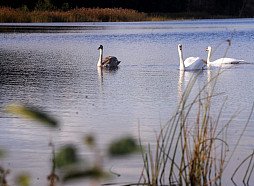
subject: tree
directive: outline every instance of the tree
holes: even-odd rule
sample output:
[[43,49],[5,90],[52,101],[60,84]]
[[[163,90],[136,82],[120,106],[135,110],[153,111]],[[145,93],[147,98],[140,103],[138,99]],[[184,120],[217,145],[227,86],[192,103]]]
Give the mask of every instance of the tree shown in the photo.
[[35,10],[38,11],[49,11],[53,10],[54,7],[50,0],[43,0],[45,1],[40,0],[36,3],[35,8]]

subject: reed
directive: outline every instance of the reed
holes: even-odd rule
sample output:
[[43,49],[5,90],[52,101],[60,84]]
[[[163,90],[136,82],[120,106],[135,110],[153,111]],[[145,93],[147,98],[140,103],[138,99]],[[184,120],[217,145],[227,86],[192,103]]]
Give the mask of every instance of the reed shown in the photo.
[[113,8],[115,9],[107,8],[78,8],[67,11],[62,11],[58,10],[52,11],[29,11],[23,8],[15,9],[7,7],[0,7],[0,22],[5,23],[17,23],[24,22],[29,23],[34,22],[32,23],[41,22],[120,22],[139,21],[143,21],[148,20],[148,15],[145,13],[139,12],[135,10],[119,8]]
[[[141,185],[149,185],[153,186],[162,185],[221,185],[221,181],[223,173],[229,162],[250,120],[253,110],[252,108],[250,115],[245,124],[242,132],[238,138],[237,142],[232,151],[229,153],[229,146],[227,142],[227,130],[232,120],[237,116],[238,112],[235,112],[223,126],[220,121],[225,102],[221,104],[221,108],[218,112],[216,117],[211,113],[214,97],[220,95],[214,93],[217,80],[221,74],[227,70],[219,69],[217,74],[208,81],[193,98],[192,91],[200,72],[193,75],[181,97],[177,106],[175,113],[171,118],[166,125],[162,127],[158,135],[156,135],[156,142],[154,150],[149,143],[146,152],[142,147],[142,153],[144,168],[144,170],[141,177],[144,179],[138,183]],[[252,173],[252,167],[251,171],[247,170]],[[140,144],[142,143],[140,139]]]
[[16,9],[8,7],[0,7],[0,23],[26,23],[49,22],[123,22],[146,21],[165,21],[172,20],[193,19],[216,18],[233,18],[219,15],[213,16],[209,15],[205,12],[192,12],[170,13],[151,13],[149,14],[130,9],[118,8],[77,8],[66,11],[65,9],[59,10],[54,9],[46,10],[48,9],[42,10],[36,8],[32,11],[29,11],[27,7],[25,6]]

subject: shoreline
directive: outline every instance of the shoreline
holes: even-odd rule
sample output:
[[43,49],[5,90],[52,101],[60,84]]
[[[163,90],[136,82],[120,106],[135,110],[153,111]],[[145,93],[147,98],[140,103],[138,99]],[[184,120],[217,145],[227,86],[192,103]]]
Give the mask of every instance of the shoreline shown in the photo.
[[247,18],[252,18],[250,17],[240,17],[221,15],[209,15],[203,12],[193,12],[171,13],[149,13],[139,12],[135,10],[130,9],[116,8],[79,8],[73,9],[66,11],[59,10],[49,11],[33,11],[23,10],[19,8],[17,9],[6,7],[0,7],[0,23],[62,23],[77,23],[110,22],[145,22],[168,21],[190,20],[211,19],[224,19]]

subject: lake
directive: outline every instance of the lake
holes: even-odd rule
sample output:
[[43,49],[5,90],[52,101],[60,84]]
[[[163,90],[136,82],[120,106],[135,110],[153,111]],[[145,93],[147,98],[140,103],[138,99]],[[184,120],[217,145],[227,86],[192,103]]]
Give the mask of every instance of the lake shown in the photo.
[[[254,45],[254,19],[223,19],[221,20],[198,20],[159,22],[103,23],[45,23],[23,24],[0,24],[0,60],[1,64],[0,95],[0,148],[5,150],[7,154],[0,164],[11,171],[11,175],[7,176],[9,184],[13,185],[14,180],[13,176],[22,172],[30,173],[33,185],[46,185],[46,178],[50,171],[51,148],[47,145],[52,141],[58,149],[62,144],[76,144],[81,150],[82,156],[92,160],[94,154],[82,142],[85,135],[93,134],[100,150],[103,155],[108,145],[114,140],[129,135],[139,139],[139,129],[142,141],[146,146],[149,141],[153,146],[156,140],[156,133],[173,115],[181,95],[190,79],[195,72],[180,73],[178,69],[179,65],[178,44],[182,43],[184,58],[191,56],[198,56],[206,60],[207,56],[206,47],[211,46],[216,50],[212,56],[213,60],[224,56],[228,45],[227,39],[231,39],[231,45],[226,56],[245,60],[249,64],[235,65],[220,75],[214,92],[224,94],[214,97],[211,113],[215,118],[225,100],[220,122],[222,128],[235,112],[241,111],[230,124],[228,131],[228,139],[231,151],[249,116],[254,100],[254,61],[253,57]],[[102,183],[116,183],[120,184],[138,182],[142,169],[142,160],[140,155],[136,154],[128,157],[113,159],[106,158],[104,162],[105,170],[111,170],[121,175],[110,180],[102,181]],[[59,120],[61,125],[60,129],[52,131],[33,122],[4,112],[4,107],[11,103],[17,103],[33,105],[46,111]],[[227,179],[223,180],[226,185],[232,185],[230,178],[233,172],[240,162],[254,150],[254,117],[252,116],[246,131],[231,162],[225,172]],[[99,70],[96,65],[99,57],[98,45],[104,45],[104,56],[113,55],[121,61],[119,68],[115,70]],[[192,93],[197,93],[200,89],[210,78],[216,74],[219,68],[205,68],[199,75]],[[238,184],[242,184],[242,174],[237,179]],[[75,185],[83,185],[81,181]]]

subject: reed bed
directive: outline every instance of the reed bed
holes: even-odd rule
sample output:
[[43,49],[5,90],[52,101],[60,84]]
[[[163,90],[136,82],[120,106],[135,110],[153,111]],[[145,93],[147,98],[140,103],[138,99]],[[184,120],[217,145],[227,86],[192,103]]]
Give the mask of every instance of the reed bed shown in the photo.
[[135,10],[119,8],[113,8],[115,9],[107,8],[78,8],[67,11],[62,11],[58,10],[52,11],[29,11],[26,9],[15,9],[7,7],[0,7],[0,22],[5,23],[19,23],[24,22],[28,23],[45,22],[122,22],[139,21],[143,21],[148,20],[148,15],[145,13],[139,12]]

